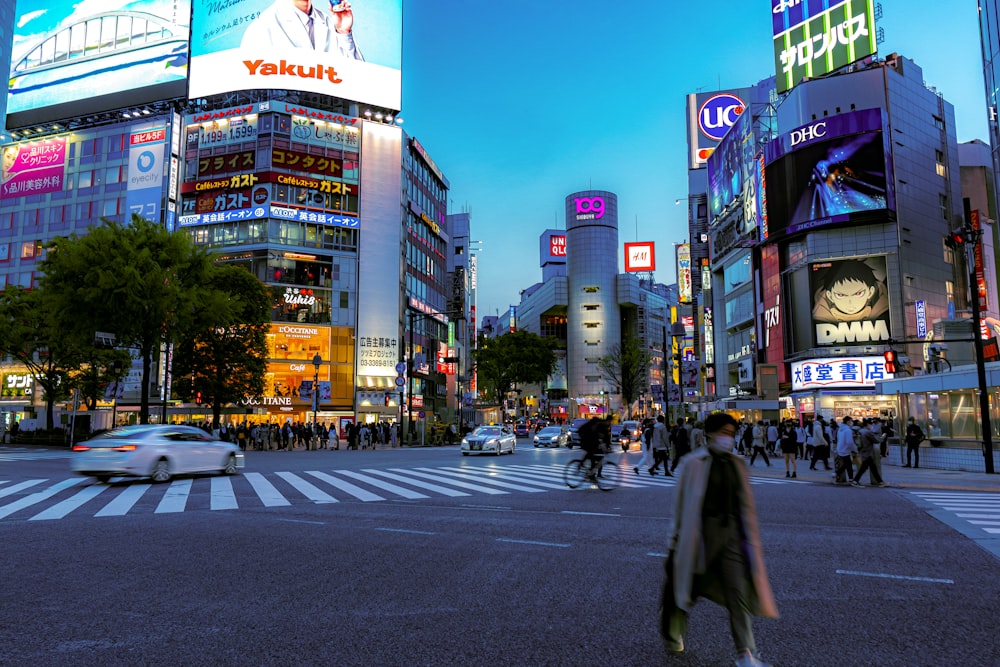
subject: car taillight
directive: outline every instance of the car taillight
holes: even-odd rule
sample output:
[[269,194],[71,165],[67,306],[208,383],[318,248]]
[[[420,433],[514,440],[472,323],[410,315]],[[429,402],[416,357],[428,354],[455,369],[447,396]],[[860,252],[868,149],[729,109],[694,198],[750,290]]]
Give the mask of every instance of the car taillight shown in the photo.
[[117,447],[113,448],[113,451],[117,451],[121,452],[132,451],[136,450],[136,445],[132,444],[133,445],[124,445]]
[[89,451],[91,448],[88,446],[81,444],[74,444],[72,448],[72,451]]

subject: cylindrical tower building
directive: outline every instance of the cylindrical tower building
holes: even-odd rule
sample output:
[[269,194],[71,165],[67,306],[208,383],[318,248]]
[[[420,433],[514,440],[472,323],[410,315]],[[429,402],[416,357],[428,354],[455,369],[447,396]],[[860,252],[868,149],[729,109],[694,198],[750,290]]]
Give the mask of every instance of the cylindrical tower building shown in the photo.
[[568,397],[573,417],[603,414],[608,397],[616,388],[603,378],[598,363],[600,358],[610,354],[612,346],[621,343],[620,318],[616,286],[618,271],[618,211],[616,194],[607,191],[589,190],[568,195],[565,201],[567,240],[568,309],[567,318],[567,348],[572,351],[567,360]]

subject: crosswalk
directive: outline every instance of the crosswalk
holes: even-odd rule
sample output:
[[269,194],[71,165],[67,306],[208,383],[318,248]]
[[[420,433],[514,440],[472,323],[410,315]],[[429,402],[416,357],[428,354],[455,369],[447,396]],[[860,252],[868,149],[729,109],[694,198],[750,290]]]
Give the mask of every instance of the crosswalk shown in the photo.
[[[51,521],[73,516],[105,517],[169,514],[193,511],[284,507],[300,504],[325,504],[403,500],[417,501],[437,497],[499,496],[514,493],[542,493],[568,489],[563,482],[561,464],[496,465],[487,466],[398,467],[378,468],[261,472],[249,471],[237,476],[180,478],[161,486],[144,481],[112,480],[112,484],[101,484],[80,476],[61,479],[0,480],[0,521]],[[672,487],[675,483],[675,478],[634,475],[631,469],[615,471],[620,488]],[[751,478],[751,484],[777,484],[794,483],[791,479]]]
[[955,492],[941,491],[912,492],[913,496],[932,507],[931,514],[945,523],[959,530],[964,534],[975,539],[1000,539],[1000,493]]
[[13,461],[44,460],[68,459],[72,456],[72,452],[68,450],[26,449],[22,449],[0,448],[0,462]]

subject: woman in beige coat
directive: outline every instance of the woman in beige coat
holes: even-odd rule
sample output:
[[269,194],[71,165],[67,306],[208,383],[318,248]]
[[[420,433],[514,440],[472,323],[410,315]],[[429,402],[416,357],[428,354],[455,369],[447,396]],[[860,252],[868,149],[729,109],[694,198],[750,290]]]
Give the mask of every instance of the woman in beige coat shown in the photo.
[[675,653],[684,652],[683,635],[686,630],[687,612],[698,597],[704,597],[729,609],[731,629],[737,652],[737,666],[764,666],[755,656],[756,650],[752,629],[752,615],[777,618],[778,614],[766,573],[755,507],[750,487],[748,469],[743,459],[733,453],[737,422],[726,413],[714,413],[705,420],[706,447],[694,450],[682,460],[675,504],[674,523],[670,536],[662,626],[668,650]]

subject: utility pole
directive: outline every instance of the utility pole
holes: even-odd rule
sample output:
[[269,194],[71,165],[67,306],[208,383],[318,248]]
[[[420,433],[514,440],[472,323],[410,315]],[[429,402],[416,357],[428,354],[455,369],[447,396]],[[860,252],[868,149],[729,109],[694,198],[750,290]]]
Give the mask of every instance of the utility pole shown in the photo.
[[986,474],[994,474],[992,434],[992,428],[990,419],[989,390],[986,379],[983,343],[980,332],[981,316],[975,254],[980,242],[982,231],[978,223],[978,216],[974,225],[970,198],[963,198],[963,209],[967,238],[964,244],[965,254],[969,278],[969,288],[972,305],[973,319],[973,333],[977,372],[980,412],[980,421],[982,429],[985,470]]

